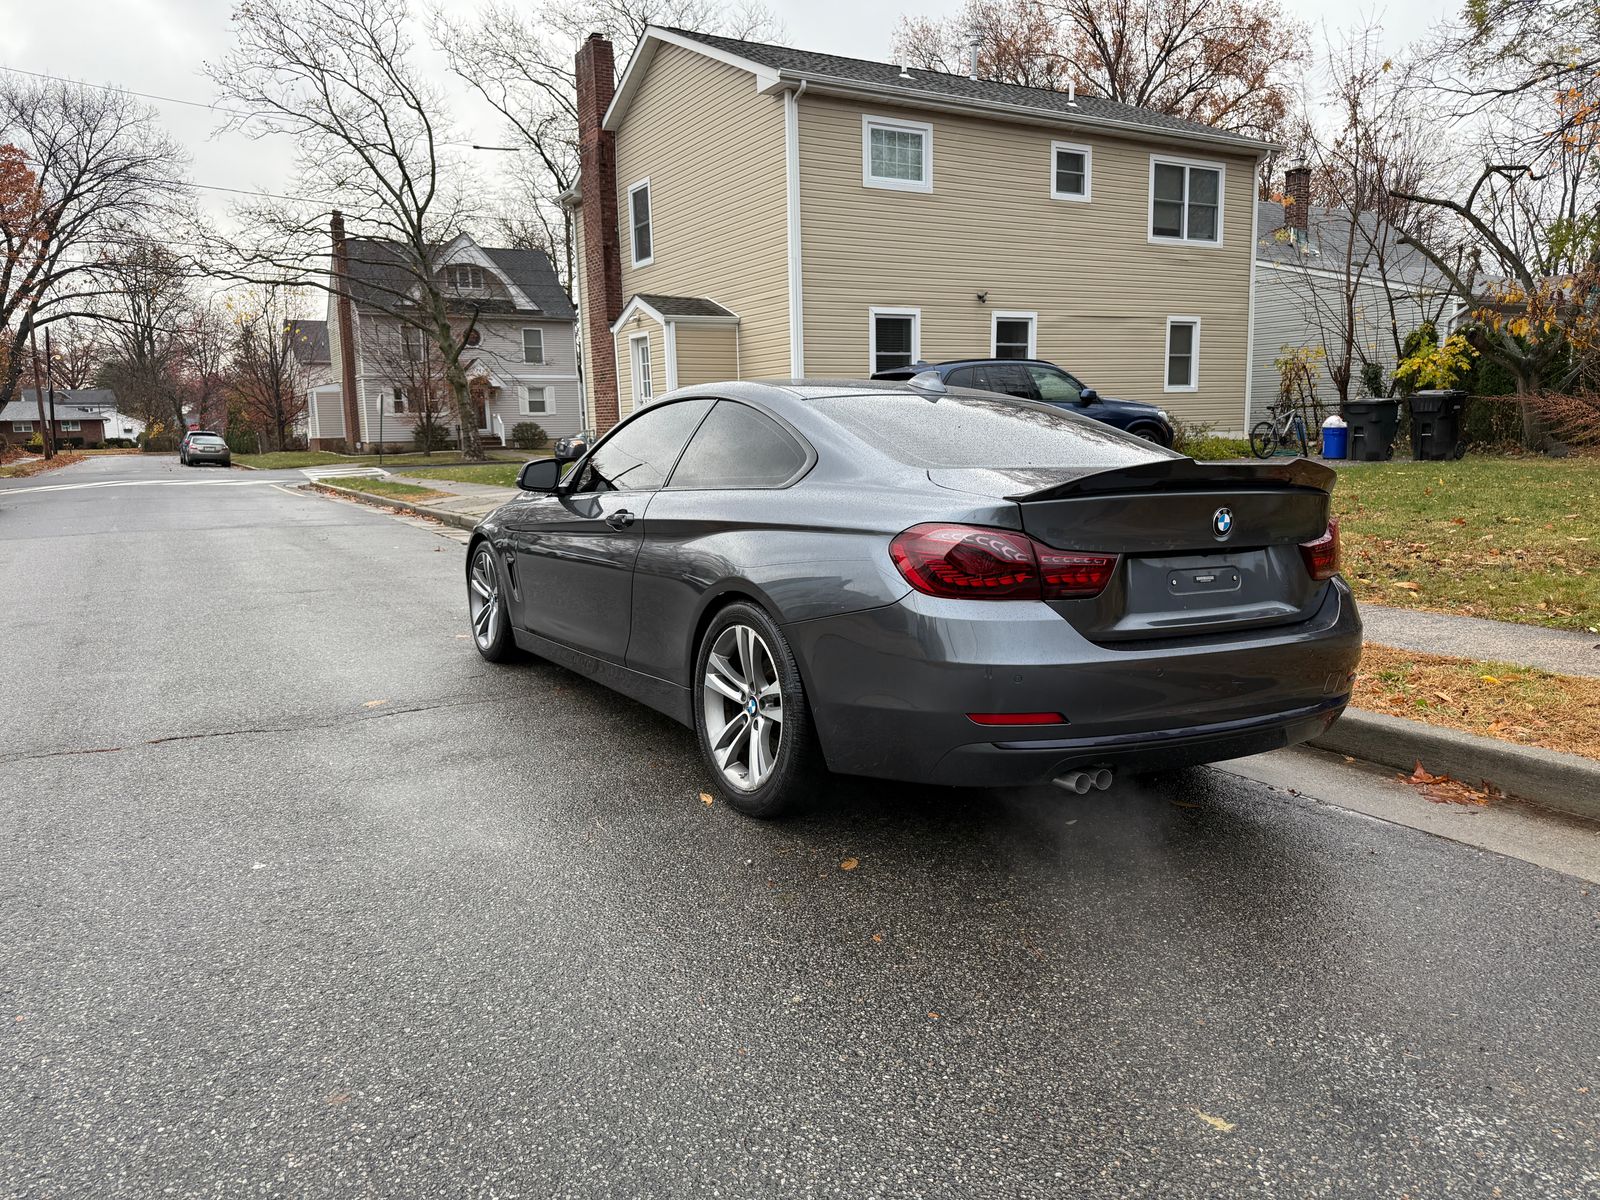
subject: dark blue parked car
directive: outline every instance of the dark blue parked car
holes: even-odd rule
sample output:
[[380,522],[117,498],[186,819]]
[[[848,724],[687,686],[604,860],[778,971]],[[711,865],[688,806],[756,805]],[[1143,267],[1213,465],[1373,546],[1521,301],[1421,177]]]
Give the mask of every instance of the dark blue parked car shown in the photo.
[[1167,412],[1153,405],[1101,396],[1096,391],[1056,365],[1043,360],[1016,359],[966,359],[933,364],[919,363],[874,374],[874,380],[907,380],[925,372],[936,372],[947,386],[985,390],[1050,404],[1083,414],[1163,446],[1171,447],[1175,435]]

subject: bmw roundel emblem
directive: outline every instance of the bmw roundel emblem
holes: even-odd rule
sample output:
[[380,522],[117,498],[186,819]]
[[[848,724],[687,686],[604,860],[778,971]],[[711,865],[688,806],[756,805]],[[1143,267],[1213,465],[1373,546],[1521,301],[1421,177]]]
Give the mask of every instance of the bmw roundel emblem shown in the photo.
[[1217,538],[1224,539],[1230,535],[1233,525],[1233,514],[1230,508],[1224,507],[1217,509],[1212,518],[1213,531]]

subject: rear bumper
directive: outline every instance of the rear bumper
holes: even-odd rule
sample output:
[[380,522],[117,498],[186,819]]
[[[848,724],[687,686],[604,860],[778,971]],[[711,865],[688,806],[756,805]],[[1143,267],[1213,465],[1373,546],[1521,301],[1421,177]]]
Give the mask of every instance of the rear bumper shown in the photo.
[[[1114,648],[1091,643],[1043,603],[942,601],[915,593],[890,606],[788,626],[786,630],[801,666],[828,766],[843,773],[961,786],[1022,785],[1047,781],[1068,768],[1089,765],[1160,768],[1223,760],[1303,742],[1327,728],[1344,708],[1361,650],[1361,624],[1346,584],[1335,579],[1314,617],[1294,625]],[[1067,724],[1017,728],[977,726],[966,713],[1061,712]]]

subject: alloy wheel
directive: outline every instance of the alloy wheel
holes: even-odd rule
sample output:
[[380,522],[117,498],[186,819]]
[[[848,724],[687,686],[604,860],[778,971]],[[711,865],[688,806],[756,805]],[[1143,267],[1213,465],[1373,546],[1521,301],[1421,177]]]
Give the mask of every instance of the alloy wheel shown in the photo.
[[490,552],[485,547],[474,556],[469,576],[469,613],[474,637],[479,648],[485,651],[492,647],[499,632],[500,612],[498,580]]
[[733,624],[720,632],[707,655],[703,685],[703,710],[707,740],[720,773],[731,786],[743,791],[755,791],[767,780],[776,765],[782,743],[783,725],[782,687],[771,651],[761,634],[749,625]]

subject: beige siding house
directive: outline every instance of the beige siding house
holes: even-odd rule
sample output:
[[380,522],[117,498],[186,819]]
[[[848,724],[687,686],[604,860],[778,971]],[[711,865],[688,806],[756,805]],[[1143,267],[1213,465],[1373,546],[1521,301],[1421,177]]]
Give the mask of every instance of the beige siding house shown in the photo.
[[580,185],[568,199],[578,209],[586,348],[585,416],[602,430],[640,404],[677,388],[728,378],[853,377],[916,362],[988,356],[1045,358],[1059,363],[1106,394],[1157,403],[1183,419],[1242,431],[1249,405],[1257,173],[1264,143],[1112,102],[670,29],[650,28],[611,93],[610,46],[592,37],[579,54]]

